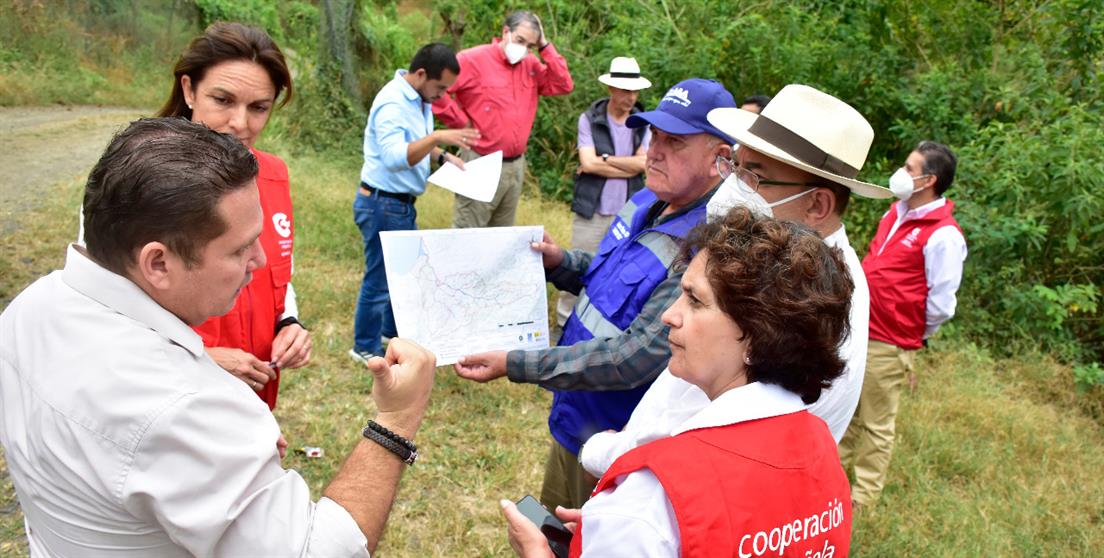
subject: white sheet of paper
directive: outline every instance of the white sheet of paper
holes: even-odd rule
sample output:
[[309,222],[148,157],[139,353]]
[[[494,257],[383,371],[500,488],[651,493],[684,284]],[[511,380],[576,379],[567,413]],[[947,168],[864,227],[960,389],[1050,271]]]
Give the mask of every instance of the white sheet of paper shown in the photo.
[[448,161],[435,172],[429,176],[428,182],[475,200],[483,202],[491,202],[498,186],[502,165],[502,151],[500,150],[471,161],[466,162],[464,171]]
[[382,231],[380,237],[392,307],[399,336],[415,341],[436,355],[438,365],[454,364],[460,356],[491,350],[534,349],[547,348],[549,344],[546,282],[540,253],[531,249],[530,244],[543,238],[543,226],[393,231]]

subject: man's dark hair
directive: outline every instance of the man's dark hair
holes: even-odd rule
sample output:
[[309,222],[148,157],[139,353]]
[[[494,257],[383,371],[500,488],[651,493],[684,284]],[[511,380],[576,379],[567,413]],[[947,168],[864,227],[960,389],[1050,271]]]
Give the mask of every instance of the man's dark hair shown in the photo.
[[745,98],[741,104],[741,106],[748,104],[754,104],[759,106],[759,110],[762,111],[767,105],[771,100],[771,96],[764,95],[758,94],[760,95],[753,95]]
[[89,255],[106,268],[121,275],[134,263],[137,249],[152,241],[163,242],[189,266],[200,262],[199,252],[208,242],[224,233],[228,225],[219,214],[218,205],[223,196],[250,184],[259,171],[256,159],[242,143],[232,135],[219,133],[184,118],[152,118],[135,121],[114,137],[88,177],[84,194],[85,240]]
[[419,49],[410,63],[409,72],[413,73],[419,69],[425,68],[427,79],[439,80],[445,69],[456,75],[460,74],[460,66],[453,49],[443,43],[430,43]]
[[838,353],[840,345],[850,332],[849,317],[853,283],[840,250],[827,246],[812,229],[797,223],[756,216],[744,207],[734,207],[720,220],[701,225],[693,231],[682,249],[681,259],[686,261],[694,251],[706,252],[705,273],[719,308],[734,321],[748,342],[747,380],[778,385],[800,396],[807,405],[817,401],[822,393],[843,372],[845,365]]
[[532,26],[534,30],[540,33],[541,27],[539,20],[537,18],[532,12],[519,10],[511,13],[505,18],[504,26],[513,32],[522,23],[526,23]]
[[951,149],[946,145],[931,141],[921,141],[916,149],[924,158],[923,173],[935,175],[936,181],[934,188],[936,193],[941,196],[950,187],[954,180],[957,164],[957,158]]

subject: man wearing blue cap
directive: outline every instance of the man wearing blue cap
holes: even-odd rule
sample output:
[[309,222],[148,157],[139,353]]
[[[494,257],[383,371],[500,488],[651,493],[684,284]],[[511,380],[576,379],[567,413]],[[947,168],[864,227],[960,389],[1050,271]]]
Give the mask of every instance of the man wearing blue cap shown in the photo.
[[596,481],[580,467],[576,456],[583,442],[596,432],[622,428],[652,381],[665,369],[670,358],[666,327],[659,317],[679,296],[681,273],[674,264],[682,238],[706,218],[706,204],[721,181],[715,158],[731,156],[733,139],[710,124],[707,117],[711,109],[737,106],[733,96],[714,80],[689,79],[669,89],[654,111],[633,114],[626,120],[629,128],[651,127],[652,141],[647,153],[645,189],[635,194],[618,214],[595,254],[560,248],[549,236],[532,247],[542,253],[547,278],[558,288],[579,295],[557,347],[535,351],[488,352],[464,357],[454,367],[460,376],[483,383],[506,375],[513,382],[535,383],[555,391],[549,425],[553,440],[540,501],[551,509],[558,505],[576,509],[586,501]]

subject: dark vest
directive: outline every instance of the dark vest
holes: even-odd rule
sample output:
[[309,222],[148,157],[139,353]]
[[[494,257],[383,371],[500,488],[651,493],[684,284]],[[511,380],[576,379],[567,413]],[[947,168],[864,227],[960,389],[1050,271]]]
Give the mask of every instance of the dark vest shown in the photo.
[[[575,178],[572,211],[587,219],[592,218],[598,206],[607,177],[586,173],[579,173]],[[590,125],[595,151],[598,156],[605,154],[616,155],[608,121],[607,107],[609,99],[603,98],[593,103],[584,114]],[[644,178],[643,174],[628,178],[627,200],[644,187]],[[646,127],[633,129],[633,143],[631,155],[636,153],[643,141]],[[631,111],[630,115],[643,111],[643,106],[638,102]]]

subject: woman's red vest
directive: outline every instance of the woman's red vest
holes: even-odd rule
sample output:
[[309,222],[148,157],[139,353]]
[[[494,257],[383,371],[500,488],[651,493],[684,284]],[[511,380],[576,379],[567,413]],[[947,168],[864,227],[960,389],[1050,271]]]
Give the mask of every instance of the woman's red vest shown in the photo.
[[[267,260],[266,266],[254,271],[252,280],[244,287],[230,312],[220,317],[211,318],[193,329],[202,337],[205,346],[238,348],[252,354],[262,361],[270,361],[277,319],[284,311],[285,298],[292,271],[292,252],[294,235],[291,198],[286,164],[274,155],[252,148],[259,165],[257,184],[265,222],[260,238]],[[268,382],[258,394],[271,408],[275,407],[279,382],[279,372],[277,378]]]
[[[640,446],[619,458],[600,480],[593,494],[614,486],[617,477],[646,467],[657,477],[673,507],[678,524],[682,556],[769,557],[785,556],[796,557],[844,558],[848,555],[851,532],[850,487],[840,463],[834,439],[823,421],[805,411],[713,428],[695,430]],[[587,536],[585,517],[572,541],[571,557],[581,556],[582,538]]]
[[926,307],[928,290],[923,249],[934,232],[945,226],[953,226],[962,232],[953,216],[954,201],[948,200],[943,206],[931,211],[921,218],[908,221],[899,226],[892,238],[887,238],[898,216],[895,204],[882,219],[867,254],[862,261],[870,292],[870,311],[869,334],[871,340],[876,340],[909,350],[916,350],[922,347],[926,323]]

